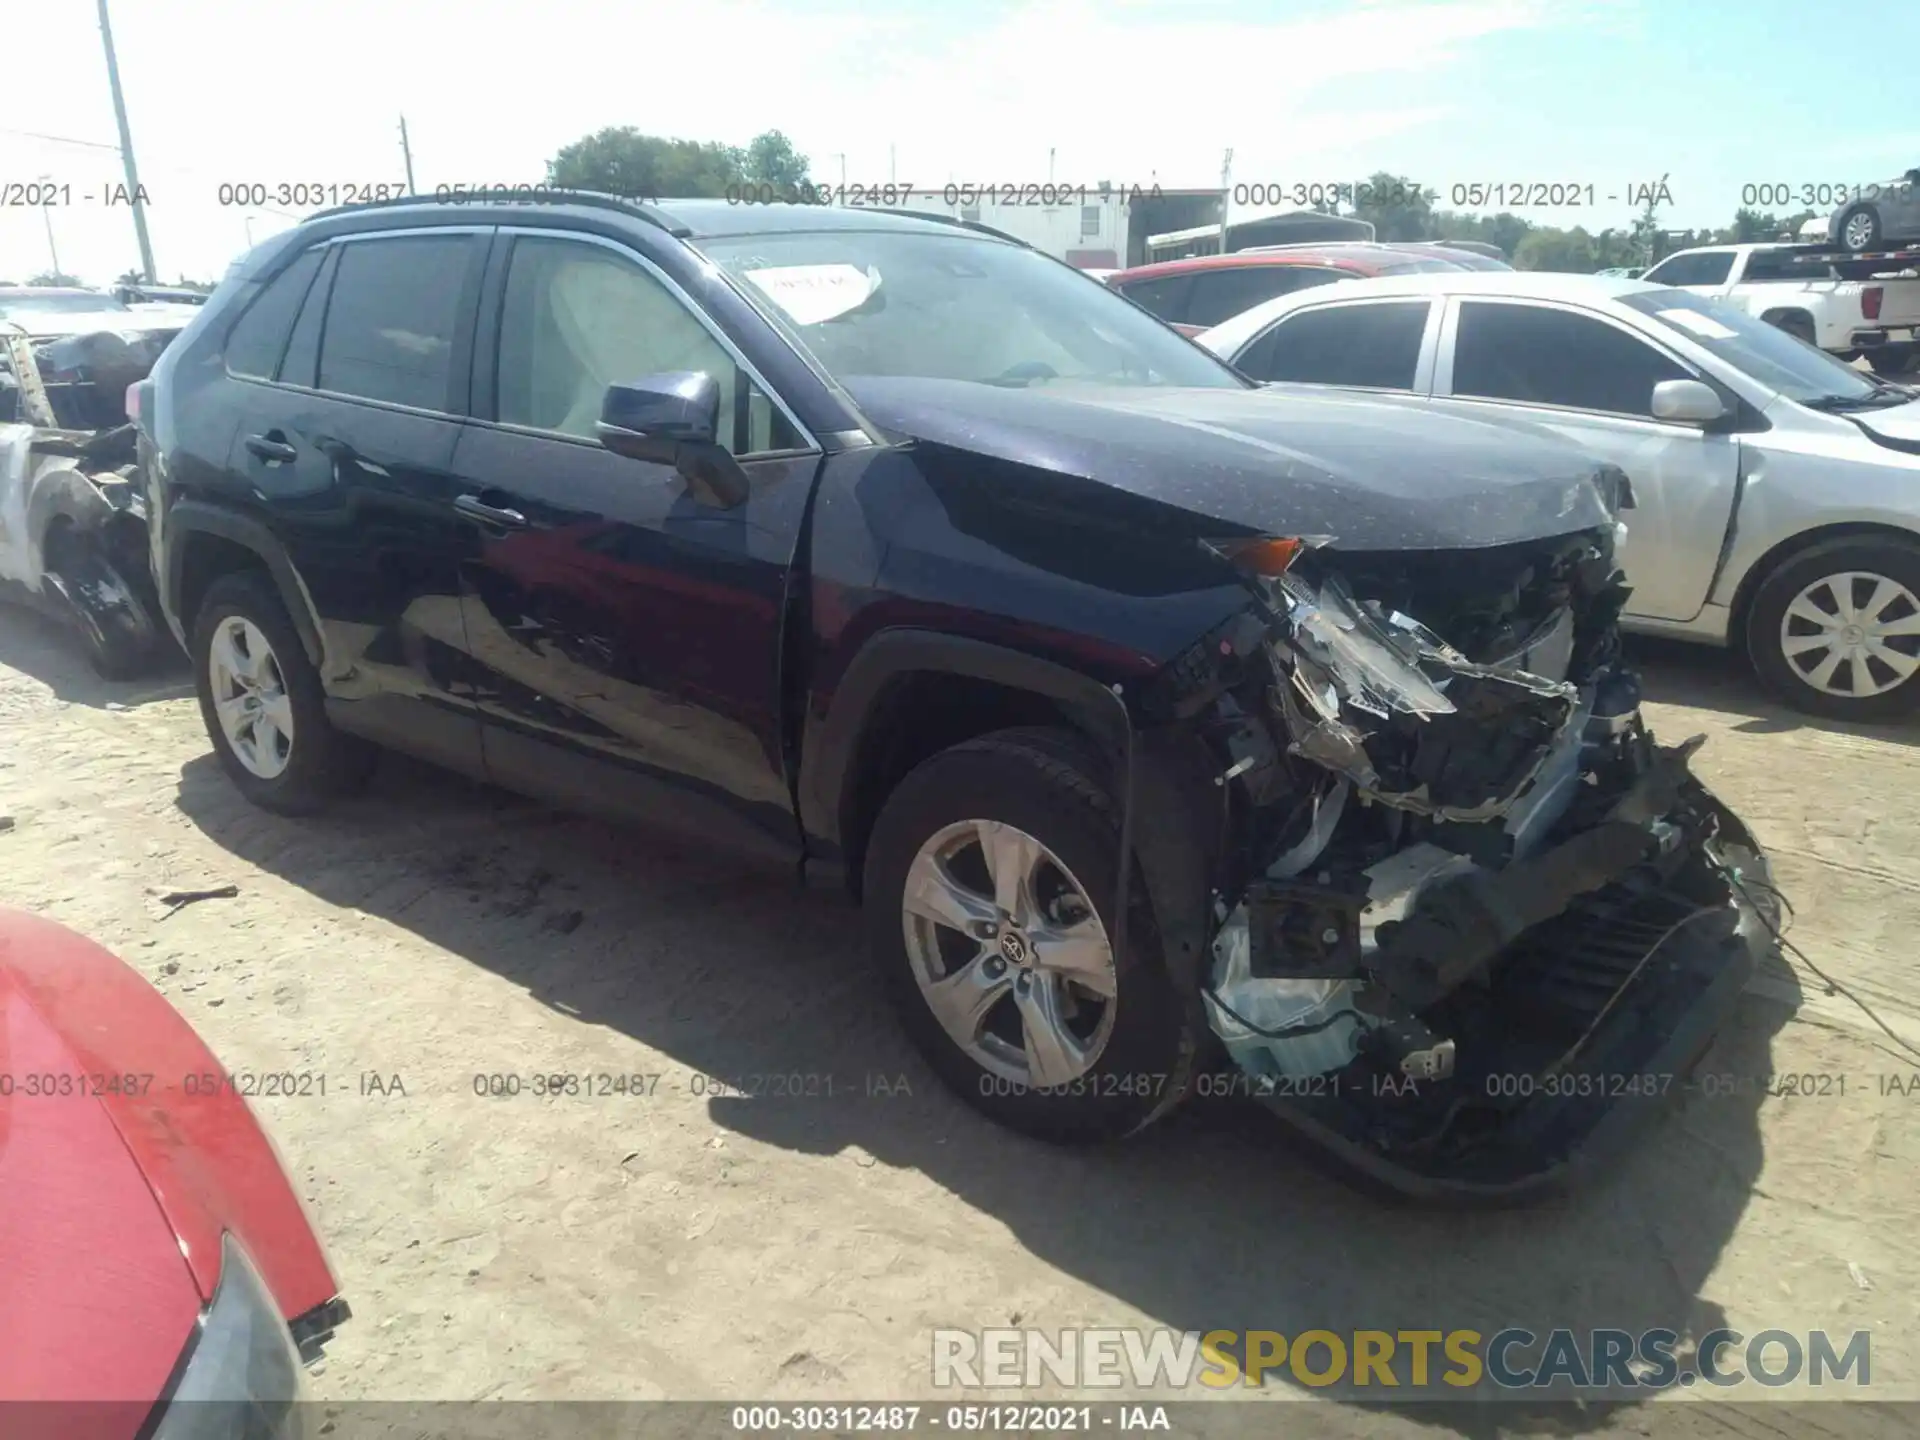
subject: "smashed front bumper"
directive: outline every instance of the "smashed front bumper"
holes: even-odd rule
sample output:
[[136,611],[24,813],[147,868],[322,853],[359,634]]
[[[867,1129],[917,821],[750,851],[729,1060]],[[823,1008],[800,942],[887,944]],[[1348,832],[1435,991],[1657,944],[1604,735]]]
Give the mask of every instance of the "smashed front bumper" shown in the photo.
[[1553,541],[1519,556],[1478,556],[1486,566],[1521,565],[1501,607],[1439,605],[1455,633],[1471,634],[1475,659],[1387,602],[1361,599],[1330,566],[1268,578],[1256,621],[1209,640],[1211,683],[1212,723],[1229,758],[1226,831],[1203,1004],[1216,1036],[1256,1097],[1350,1172],[1392,1192],[1432,1200],[1512,1200],[1566,1184],[1677,1095],[1774,937],[1773,890],[1763,854],[1740,820],[1689,771],[1699,740],[1661,748],[1640,720],[1638,679],[1619,662],[1616,617],[1626,593],[1605,533]]
[[[1718,918],[1709,911],[1693,922],[1688,907],[1670,893],[1600,892],[1586,905],[1519,941],[1508,959],[1536,992],[1560,987],[1605,1010],[1574,1062],[1556,1070],[1463,1065],[1444,1083],[1362,1068],[1340,1076],[1253,1078],[1248,1084],[1266,1107],[1351,1177],[1390,1195],[1433,1203],[1516,1203],[1563,1191],[1608,1165],[1635,1136],[1690,1090],[1690,1077],[1774,941],[1771,877],[1766,857],[1734,813],[1702,786],[1697,795],[1727,844],[1714,846],[1721,860],[1737,853],[1738,884],[1727,883]],[[1708,881],[1713,863],[1703,851],[1691,881]],[[1651,959],[1629,980],[1626,973],[1647,956]]]

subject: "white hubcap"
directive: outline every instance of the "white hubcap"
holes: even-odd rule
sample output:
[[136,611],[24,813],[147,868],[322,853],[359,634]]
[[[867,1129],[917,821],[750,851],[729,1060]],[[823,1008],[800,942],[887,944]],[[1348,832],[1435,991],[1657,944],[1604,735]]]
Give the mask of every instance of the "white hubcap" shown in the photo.
[[285,770],[291,758],[294,730],[290,703],[281,669],[266,637],[256,625],[240,616],[231,616],[222,621],[212,638],[207,665],[210,690],[221,729],[234,755],[249,772],[263,779],[274,779]]
[[1004,823],[971,819],[945,828],[926,841],[909,869],[903,900],[903,921],[909,960],[926,1003],[952,1040],[988,1073],[1038,1089],[1067,1085],[1094,1068],[1112,1033],[1117,996],[1114,956],[1103,925],[1080,881],[1035,837]]
[[1871,698],[1897,688],[1920,670],[1920,598],[1899,582],[1870,572],[1846,572],[1822,578],[1804,588],[1788,607],[1781,623],[1780,640],[1783,656],[1801,680],[1822,693],[1841,698]]

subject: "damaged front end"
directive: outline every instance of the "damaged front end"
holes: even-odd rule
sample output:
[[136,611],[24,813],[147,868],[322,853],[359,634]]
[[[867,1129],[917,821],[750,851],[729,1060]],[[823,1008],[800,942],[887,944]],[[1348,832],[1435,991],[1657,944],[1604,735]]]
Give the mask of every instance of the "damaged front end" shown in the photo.
[[1268,539],[1211,546],[1245,578],[1251,605],[1167,670],[1156,702],[1164,718],[1197,728],[1219,761],[1221,842],[1215,851],[1210,955],[1201,993],[1210,1025],[1255,1094],[1354,1168],[1397,1191],[1431,1196],[1510,1195],[1558,1182],[1638,1115],[1676,1094],[1771,939],[1770,882],[1752,835],[1687,769],[1698,742],[1659,747],[1639,716],[1639,681],[1620,658],[1616,621],[1628,590],[1614,563],[1611,525],[1533,542],[1454,552],[1341,553],[1331,542]]

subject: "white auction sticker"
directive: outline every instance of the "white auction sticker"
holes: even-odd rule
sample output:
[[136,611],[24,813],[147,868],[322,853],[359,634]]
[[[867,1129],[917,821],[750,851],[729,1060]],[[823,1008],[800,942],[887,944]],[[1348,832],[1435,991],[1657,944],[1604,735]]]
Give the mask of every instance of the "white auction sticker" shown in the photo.
[[837,263],[746,270],[745,277],[799,325],[815,324],[843,315],[866,302],[881,285],[879,274],[871,266],[864,270],[851,264]]

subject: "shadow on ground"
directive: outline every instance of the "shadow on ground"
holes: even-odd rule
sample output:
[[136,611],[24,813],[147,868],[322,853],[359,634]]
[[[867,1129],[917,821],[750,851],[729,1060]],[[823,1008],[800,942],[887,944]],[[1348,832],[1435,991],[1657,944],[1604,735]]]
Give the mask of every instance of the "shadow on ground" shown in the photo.
[[[1755,1097],[1689,1097],[1576,1197],[1517,1212],[1442,1214],[1389,1206],[1356,1194],[1285,1143],[1272,1118],[1226,1101],[1198,1101],[1121,1147],[1076,1151],[1049,1148],[995,1129],[941,1089],[903,1040],[866,973],[857,914],[843,899],[799,890],[789,874],[749,871],[655,838],[567,816],[392,756],[384,760],[369,796],[314,819],[291,822],[245,805],[209,756],[182,768],[178,806],[225,849],[333,903],[381,917],[506,978],[562,1013],[627,1033],[691,1071],[723,1077],[829,1073],[860,1094],[875,1076],[892,1092],[849,1101],[710,1099],[715,1124],[798,1153],[827,1156],[857,1146],[885,1165],[912,1167],[1008,1227],[1035,1256],[1177,1330],[1382,1330],[1663,1328],[1696,1338],[1725,1319],[1701,1290],[1747,1204],[1762,1161]],[[1419,1420],[1477,1434],[1611,1432],[1622,1405],[1424,1406]],[[1706,1063],[1717,1072],[1764,1074],[1785,1007],[1751,998]],[[1012,1314],[953,1317],[969,1327],[1019,1324]]]
[[1628,655],[1640,669],[1648,701],[1710,710],[1736,720],[1732,728],[1742,733],[1787,735],[1803,731],[1821,731],[1904,745],[1920,745],[1920,723],[1912,718],[1885,724],[1855,725],[1808,715],[1790,708],[1767,693],[1741,658],[1721,649],[1637,635],[1627,640]]
[[17,670],[46,685],[59,700],[100,709],[112,705],[131,708],[156,701],[183,697],[192,694],[191,678],[184,658],[169,639],[165,653],[157,659],[150,672],[138,679],[118,682],[103,679],[86,664],[78,637],[65,626],[41,612],[14,604],[0,604],[0,666]]

